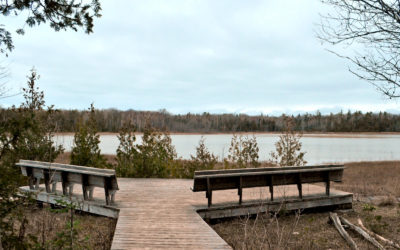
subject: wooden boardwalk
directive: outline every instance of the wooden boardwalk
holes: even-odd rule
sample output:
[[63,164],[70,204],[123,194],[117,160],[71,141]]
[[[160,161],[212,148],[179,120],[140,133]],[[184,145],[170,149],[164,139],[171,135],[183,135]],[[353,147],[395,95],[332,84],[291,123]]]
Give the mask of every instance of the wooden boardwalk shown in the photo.
[[[207,211],[207,200],[204,192],[194,193],[189,189],[193,184],[193,180],[171,179],[136,179],[118,178],[120,188],[116,196],[116,204],[120,211],[112,245],[112,249],[135,249],[139,248],[152,249],[166,248],[173,249],[230,249],[227,243],[215,233],[200,216],[196,211],[202,209]],[[238,202],[237,190],[227,190],[213,192],[213,207],[216,208]],[[269,194],[266,188],[251,188],[243,190],[243,206],[262,200],[266,201]],[[283,199],[289,199],[298,195],[296,185],[276,187],[276,200]],[[325,187],[305,184],[303,188],[304,198],[325,196]],[[347,197],[351,194],[331,189],[331,199],[338,197]]]
[[199,216],[191,204],[197,198],[189,189],[192,184],[193,180],[161,179],[129,179],[119,178],[118,181],[120,189],[116,197],[116,206],[120,208],[120,212],[113,240],[112,249],[157,249],[161,248],[176,249],[231,249],[227,243]]
[[[278,186],[274,188],[274,202],[269,201],[269,192],[267,188],[249,188],[243,189],[243,205],[238,206],[238,199],[237,190],[213,191],[213,205],[208,209],[204,192],[193,193],[190,188],[193,184],[193,180],[183,179],[146,179],[118,178],[119,190],[116,195],[116,203],[114,208],[109,207],[110,211],[103,211],[108,206],[104,206],[104,190],[98,188],[94,190],[94,201],[88,202],[79,201],[84,205],[82,210],[90,212],[118,218],[112,246],[113,249],[232,249],[202,218],[217,218],[241,215],[262,211],[270,211],[279,207],[283,200],[288,202],[286,209],[292,209],[352,203],[352,194],[332,189],[330,197],[325,197],[325,186],[303,184],[303,200],[299,199],[296,185],[286,186]],[[38,200],[53,203],[54,197],[41,191],[38,196]],[[75,199],[81,200],[81,189],[78,184],[74,192]],[[29,191],[29,187],[22,187],[21,190]],[[115,208],[119,209],[119,216]],[[57,185],[59,191],[61,186]]]

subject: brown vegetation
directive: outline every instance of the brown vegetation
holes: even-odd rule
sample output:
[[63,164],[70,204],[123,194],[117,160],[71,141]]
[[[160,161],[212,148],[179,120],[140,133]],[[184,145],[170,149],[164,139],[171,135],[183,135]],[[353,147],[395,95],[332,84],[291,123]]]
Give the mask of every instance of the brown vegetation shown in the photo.
[[[334,227],[328,223],[329,212],[320,212],[318,213],[304,213],[298,217],[293,214],[275,217],[268,214],[261,214],[254,218],[237,218],[219,222],[211,227],[235,249],[349,249],[347,244],[340,236]],[[385,161],[381,162],[367,162],[347,163],[342,183],[333,183],[334,188],[354,193],[356,198],[365,202],[357,201],[353,202],[353,211],[341,215],[352,223],[357,225],[357,219],[361,218],[367,228],[371,231],[379,234],[398,243],[400,242],[400,206],[397,199],[400,195],[400,161]],[[350,235],[361,249],[375,249],[372,245],[353,232],[349,231]],[[366,203],[363,197],[380,196],[379,200],[376,204]]]
[[[230,220],[223,221],[212,226],[215,231],[230,245],[235,249],[349,249],[347,243],[343,240],[334,227],[328,223],[329,212],[320,212],[316,213],[303,214],[298,217],[292,214],[290,215],[280,216],[276,219],[267,214],[259,215],[255,218],[237,218]],[[373,211],[369,211],[364,203],[356,202],[353,205],[354,211],[343,213],[341,215],[352,223],[357,225],[357,219],[361,218],[367,228],[372,231],[380,234],[386,238],[400,242],[400,208],[397,206],[386,206],[382,207],[378,206]],[[364,240],[358,235],[349,230],[347,230],[360,249],[375,249],[373,245]]]
[[346,163],[342,183],[333,183],[332,187],[337,189],[354,193],[363,196],[389,196],[400,197],[400,161],[381,161],[377,162],[362,162]]
[[[332,225],[328,224],[329,212],[320,212],[318,213],[304,213],[299,216],[292,214],[286,215],[282,213],[275,217],[268,214],[262,214],[251,218],[245,217],[222,221],[210,226],[234,248],[259,249],[348,249],[347,245]],[[358,201],[353,202],[354,211],[348,212],[341,215],[352,223],[357,224],[357,219],[361,218],[365,225],[369,230],[400,243],[400,207],[395,197],[400,197],[400,161],[384,161],[382,162],[365,162],[347,163],[342,183],[333,183],[334,188],[355,193],[355,198],[369,196],[384,196],[385,198],[375,205]],[[89,235],[89,245],[94,248],[104,249],[103,246],[110,246],[116,220],[87,214],[77,215],[82,224],[81,236]],[[33,217],[28,230],[36,230],[42,226],[42,218],[46,217],[50,224],[47,224],[49,237],[53,233],[49,231],[57,232],[56,228],[64,226],[67,214],[51,214],[45,209],[34,209],[27,212]],[[349,231],[350,235],[361,249],[373,249],[372,245],[353,232]],[[69,163],[69,153],[63,153],[55,160],[60,163]],[[107,161],[115,163],[115,155],[106,155]],[[223,168],[222,163],[218,163],[216,168]],[[270,164],[263,163],[263,167]]]
[[[57,239],[57,233],[62,232],[65,228],[70,219],[69,214],[64,212],[62,213],[56,212],[57,209],[52,210],[49,205],[44,204],[44,208],[32,207],[26,208],[24,212],[24,216],[26,219],[26,223],[24,229],[25,230],[24,235],[34,235],[37,239],[38,245],[44,247],[49,245]],[[110,249],[116,224],[116,220],[114,219],[101,216],[90,215],[85,213],[76,212],[74,216],[74,220],[80,222],[77,224],[78,230],[78,238],[76,241],[84,242],[85,248],[92,249]],[[16,225],[18,229],[21,226]]]

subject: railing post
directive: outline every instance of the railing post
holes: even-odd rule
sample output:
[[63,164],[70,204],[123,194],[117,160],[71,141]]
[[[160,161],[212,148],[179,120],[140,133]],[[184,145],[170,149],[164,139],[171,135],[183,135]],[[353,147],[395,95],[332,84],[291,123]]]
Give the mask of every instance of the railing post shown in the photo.
[[28,178],[28,184],[30,189],[32,190],[34,189],[34,185],[35,179],[33,175],[33,169],[30,167],[26,167],[26,170]]
[[297,175],[297,187],[299,192],[299,196],[301,200],[303,198],[302,191],[302,186],[301,173],[300,173],[298,174]]
[[271,175],[270,174],[268,180],[269,184],[270,198],[272,202],[274,199],[273,191],[274,193],[273,184],[273,176]]
[[104,177],[104,187],[105,191],[106,205],[110,205],[110,195],[109,191],[111,188],[111,178],[109,177]]
[[62,185],[62,189],[63,195],[65,195],[66,197],[67,193],[68,177],[68,173],[67,173],[63,171],[61,173]]
[[51,193],[50,182],[50,177],[49,170],[45,169],[43,171],[45,185],[46,191],[47,193]]
[[242,177],[240,175],[239,180],[238,190],[239,200],[239,204],[242,204],[242,185],[243,185],[242,181]]
[[82,188],[83,196],[84,200],[88,200],[88,185],[89,187],[88,179],[88,175],[84,174],[82,174],[81,176],[82,180],[81,178],[82,184]]
[[325,175],[325,180],[326,178],[325,182],[326,188],[326,195],[329,196],[330,196],[330,173],[328,170]]
[[212,190],[210,178],[207,178],[207,193],[208,203],[208,207],[210,207],[212,203]]

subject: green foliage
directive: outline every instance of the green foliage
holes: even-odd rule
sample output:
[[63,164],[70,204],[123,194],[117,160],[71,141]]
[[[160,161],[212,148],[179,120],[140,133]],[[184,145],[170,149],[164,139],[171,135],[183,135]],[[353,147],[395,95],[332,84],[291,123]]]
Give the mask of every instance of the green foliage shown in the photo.
[[56,204],[63,207],[61,210],[57,209],[58,210],[51,210],[57,213],[62,212],[69,212],[69,221],[67,222],[63,231],[57,232],[55,239],[50,242],[50,247],[56,249],[87,249],[88,245],[87,242],[89,237],[85,237],[82,241],[78,237],[81,228],[80,225],[80,221],[75,219],[74,214],[76,209],[76,205],[69,201],[60,200],[56,200]]
[[160,132],[155,130],[149,126],[147,126],[144,131],[142,139],[142,144],[137,146],[138,153],[136,169],[136,177],[143,177],[147,178],[154,177],[168,177],[168,170],[173,162],[177,155],[170,136],[167,132]]
[[186,178],[193,178],[194,172],[194,171],[199,170],[209,170],[214,168],[218,161],[218,158],[207,149],[205,145],[205,140],[203,136],[202,136],[199,142],[199,144],[196,148],[196,156],[191,155],[191,159],[192,160],[187,163],[186,172]]
[[175,171],[178,166],[175,164],[176,152],[171,140],[169,133],[157,131],[148,125],[147,124],[142,137],[142,145],[135,144],[136,138],[134,134],[135,128],[130,124],[123,128],[118,137],[120,144],[117,150],[117,160],[116,171],[119,176],[128,177],[142,177],[146,178],[157,177],[169,177],[171,171]]
[[257,167],[261,164],[258,161],[259,157],[258,152],[259,154],[259,149],[256,138],[254,135],[251,137],[245,137],[241,135],[239,136],[234,134],[232,138],[231,143],[229,150],[228,161],[225,161],[225,165],[230,167],[239,168],[245,168],[249,166],[253,167]]
[[[48,22],[50,27],[57,31],[71,29],[77,31],[78,28],[83,27],[88,34],[93,32],[93,21],[95,17],[100,17],[101,6],[99,0],[81,1],[70,0],[72,1],[62,0],[43,1],[37,0],[13,0],[9,1],[1,1],[0,6],[0,13],[4,16],[17,16],[25,12],[27,13],[25,23],[30,27],[42,24]],[[0,52],[12,51],[14,47],[11,34],[9,31],[4,28],[4,25],[0,25]],[[24,29],[20,28],[15,32],[21,35],[25,33]]]
[[135,144],[136,139],[135,134],[135,127],[131,123],[127,123],[122,129],[117,137],[120,143],[117,149],[117,154],[116,158],[117,160],[117,164],[115,168],[117,176],[128,177],[134,177],[137,175],[135,165],[139,163],[137,161],[139,153]]
[[376,210],[376,207],[371,204],[366,203],[366,204],[363,205],[363,211],[369,211],[370,212]]
[[18,221],[23,224],[23,219],[21,216],[21,208],[23,205],[30,204],[30,199],[22,198],[17,195],[17,189],[19,185],[26,184],[21,174],[19,168],[15,167],[15,163],[20,159],[47,161],[52,162],[64,149],[60,146],[55,146],[52,139],[56,127],[53,121],[53,117],[56,112],[52,107],[45,108],[44,94],[36,86],[36,81],[40,78],[33,69],[28,77],[28,86],[22,90],[25,101],[18,107],[12,106],[8,111],[9,115],[6,119],[0,120],[0,224],[0,234],[2,241],[11,246],[19,247],[23,248],[25,242],[22,241],[20,236],[15,234],[14,225]]
[[109,166],[105,158],[101,153],[99,146],[100,142],[100,137],[97,131],[97,126],[95,114],[95,109],[92,103],[88,112],[88,118],[86,122],[82,116],[78,124],[74,137],[74,144],[71,153],[71,164],[76,165],[86,166],[100,168],[104,168]]
[[294,123],[292,119],[287,118],[285,122],[286,124],[286,128],[284,132],[279,137],[279,141],[275,143],[276,151],[270,153],[271,157],[272,157],[271,161],[280,166],[303,166],[307,163],[304,159],[305,152],[301,152],[302,143],[300,141],[302,134],[293,130]]

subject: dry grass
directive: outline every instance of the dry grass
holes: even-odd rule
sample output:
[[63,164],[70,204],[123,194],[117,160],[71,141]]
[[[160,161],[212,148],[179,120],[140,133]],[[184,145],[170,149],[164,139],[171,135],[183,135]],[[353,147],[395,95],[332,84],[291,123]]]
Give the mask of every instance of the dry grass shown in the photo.
[[[219,222],[211,227],[235,249],[347,249],[349,248],[333,226],[328,224],[328,212],[302,214],[298,219],[294,214],[279,217],[278,221],[268,214],[259,215],[255,218],[237,218]],[[333,184],[333,188],[351,192],[358,196],[383,196],[376,205],[360,202],[353,202],[354,211],[343,214],[344,217],[354,224],[357,224],[357,218],[361,218],[368,229],[400,243],[400,207],[396,198],[400,196],[400,161],[385,161],[383,162],[361,162],[345,164],[346,168],[344,172],[343,182]],[[360,249],[375,249],[373,246],[363,240],[357,235],[348,230]],[[282,241],[286,242],[286,245],[282,245]]]
[[[293,214],[275,217],[268,214],[262,214],[252,218],[245,217],[222,221],[212,225],[215,231],[235,249],[348,249],[347,245],[332,225],[328,224],[328,213],[324,212],[303,214],[298,217]],[[400,161],[384,161],[382,162],[361,162],[344,164],[346,167],[342,183],[333,183],[333,188],[351,192],[361,196],[385,196],[376,206],[360,202],[353,202],[354,211],[342,215],[355,225],[359,216],[369,229],[390,239],[400,242],[400,208],[395,197],[400,197]],[[77,216],[81,222],[82,228],[80,238],[89,235],[90,248],[109,249],[117,220],[86,214]],[[35,209],[28,212],[32,221],[28,224],[32,233],[43,227],[43,216],[48,221],[46,225],[47,229],[46,236],[51,238],[52,234],[63,227],[67,218],[67,214],[50,214],[46,209]],[[374,249],[374,247],[349,231],[351,235],[361,249]],[[55,162],[69,163],[69,153],[63,153]],[[106,155],[109,162],[115,162],[115,155]]]
[[[44,203],[43,208],[38,208],[36,205],[25,209],[23,215],[26,220],[24,235],[27,240],[29,235],[36,236],[39,246],[44,249],[53,248],[52,243],[54,243],[58,233],[67,230],[66,226],[70,219],[70,214],[67,212],[54,212],[59,210],[50,208],[50,205]],[[74,212],[74,221],[79,223],[77,224],[78,232],[78,237],[74,242],[83,242],[84,248],[91,249],[110,249],[117,220],[110,218],[99,216],[91,215],[79,212]],[[20,231],[20,225],[16,225],[16,229]]]
[[345,169],[342,183],[333,183],[333,188],[354,193],[365,196],[391,196],[400,197],[400,161],[382,161],[378,162],[363,162],[349,163],[345,164],[346,169]]
[[[328,223],[329,212],[313,213],[303,214],[298,217],[294,214],[281,216],[276,221],[272,215],[266,214],[259,215],[255,218],[237,218],[220,222],[212,226],[215,231],[231,246],[235,249],[349,249],[346,243],[341,237],[334,227]],[[353,205],[354,211],[348,212],[340,214],[354,224],[357,224],[357,218],[361,218],[365,226],[371,230],[388,238],[400,243],[400,208],[397,206],[391,206],[377,207],[372,211],[364,210],[365,204],[360,202],[355,202]],[[371,245],[356,234],[349,230],[347,230],[360,249],[376,249]]]

